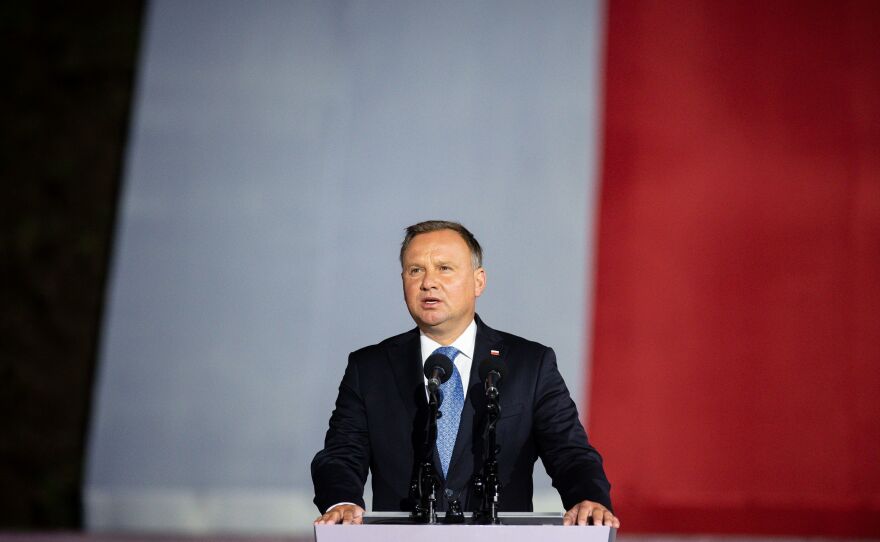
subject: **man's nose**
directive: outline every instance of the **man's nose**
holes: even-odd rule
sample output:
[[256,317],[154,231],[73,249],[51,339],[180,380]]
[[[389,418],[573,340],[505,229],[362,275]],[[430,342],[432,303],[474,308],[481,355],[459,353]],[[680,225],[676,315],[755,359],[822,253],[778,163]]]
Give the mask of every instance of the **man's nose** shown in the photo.
[[422,290],[428,290],[435,286],[435,274],[431,271],[425,271],[422,278],[421,284],[420,286]]

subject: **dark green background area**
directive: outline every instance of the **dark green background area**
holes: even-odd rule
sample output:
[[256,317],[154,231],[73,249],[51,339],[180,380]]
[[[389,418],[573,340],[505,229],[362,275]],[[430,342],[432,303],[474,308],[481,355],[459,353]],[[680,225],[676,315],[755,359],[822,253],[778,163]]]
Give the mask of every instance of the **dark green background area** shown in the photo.
[[4,3],[0,10],[2,85],[2,124],[0,214],[0,293],[0,500],[0,528],[35,529],[79,527],[82,521],[81,488],[84,472],[84,456],[104,294],[110,255],[143,12],[143,1],[78,3]]

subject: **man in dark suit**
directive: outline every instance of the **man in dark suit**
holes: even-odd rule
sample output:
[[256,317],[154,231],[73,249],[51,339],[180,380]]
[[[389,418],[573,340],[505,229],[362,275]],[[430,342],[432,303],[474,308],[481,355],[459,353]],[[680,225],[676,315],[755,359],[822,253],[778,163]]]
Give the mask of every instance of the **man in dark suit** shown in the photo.
[[532,470],[537,457],[541,457],[566,508],[564,524],[598,524],[619,527],[619,520],[611,513],[610,490],[598,452],[590,446],[551,349],[519,337],[491,329],[475,313],[476,300],[485,288],[486,278],[480,245],[468,230],[456,222],[426,221],[409,227],[401,248],[402,279],[406,305],[418,328],[351,353],[323,448],[311,462],[316,504],[322,513],[316,523],[361,523],[365,505],[362,495],[368,469],[372,472],[374,511],[411,510],[409,488],[424,432],[428,412],[423,364],[431,352],[440,352],[454,360],[454,373],[445,387],[434,462],[443,484],[437,508],[444,511],[449,499],[458,499],[467,511],[479,506],[471,492],[471,478],[481,464],[483,417],[486,399],[476,370],[480,361],[493,357],[505,367],[497,434],[499,475],[502,483],[501,511],[532,511]]

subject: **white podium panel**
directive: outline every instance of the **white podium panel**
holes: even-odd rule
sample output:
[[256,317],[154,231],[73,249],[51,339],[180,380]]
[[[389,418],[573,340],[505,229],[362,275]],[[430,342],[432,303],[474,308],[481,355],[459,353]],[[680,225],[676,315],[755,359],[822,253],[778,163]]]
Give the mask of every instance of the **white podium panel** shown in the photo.
[[385,542],[391,540],[417,540],[421,542],[504,542],[533,542],[537,540],[544,542],[615,542],[616,528],[602,526],[562,526],[562,514],[531,514],[525,513],[499,514],[502,524],[498,525],[471,524],[470,514],[466,514],[466,523],[449,525],[441,523],[431,525],[417,524],[406,524],[408,515],[402,513],[370,514],[364,516],[364,525],[315,525],[315,542]]

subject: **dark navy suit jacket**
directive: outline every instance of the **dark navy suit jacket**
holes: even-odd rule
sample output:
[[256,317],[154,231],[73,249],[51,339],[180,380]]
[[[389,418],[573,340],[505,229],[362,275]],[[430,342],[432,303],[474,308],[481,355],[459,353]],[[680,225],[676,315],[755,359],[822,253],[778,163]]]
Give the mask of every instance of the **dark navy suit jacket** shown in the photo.
[[[477,332],[469,385],[447,479],[438,494],[438,510],[446,510],[446,494],[458,497],[466,511],[480,506],[471,493],[471,478],[482,463],[482,433],[484,426],[485,398],[477,367],[494,349],[506,369],[501,388],[501,416],[497,425],[498,463],[502,486],[501,511],[532,511],[533,466],[540,456],[567,510],[582,500],[598,501],[610,509],[610,485],[603,470],[601,456],[589,443],[574,404],[558,370],[553,349],[488,327],[476,316]],[[422,445],[428,411],[423,375],[418,328],[351,353],[326,436],[324,449],[315,456],[311,468],[315,491],[315,503],[322,513],[335,503],[352,502],[365,507],[362,495],[369,468],[372,473],[373,511],[410,511],[409,486]],[[435,449],[434,460],[438,473],[442,473]]]

